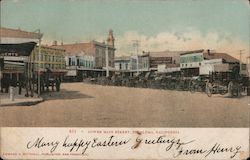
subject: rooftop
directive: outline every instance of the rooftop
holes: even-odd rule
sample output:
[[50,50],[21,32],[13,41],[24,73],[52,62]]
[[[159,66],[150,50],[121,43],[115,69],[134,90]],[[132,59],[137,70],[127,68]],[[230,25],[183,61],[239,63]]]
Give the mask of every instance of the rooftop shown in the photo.
[[73,44],[68,44],[58,45],[54,45],[50,46],[50,47],[58,49],[63,49],[65,50],[67,54],[77,54],[83,52],[88,52],[88,53],[90,52],[92,47],[92,43],[75,43]]
[[130,56],[122,56],[120,57],[115,57],[115,61],[121,61],[126,60],[130,60]]
[[231,63],[239,63],[239,60],[230,55],[226,53],[219,53],[213,50],[207,50],[202,49],[198,50],[188,51],[181,54],[182,55],[184,55],[196,53],[203,53],[204,59],[209,59],[207,60],[214,59],[222,59],[226,62]]
[[30,32],[19,29],[2,28],[1,28],[0,29],[1,37],[17,38],[24,38],[37,39],[42,38],[43,34],[34,32]]
[[204,49],[200,49],[198,50],[186,51],[180,54],[180,55],[184,55],[196,53],[200,53],[204,52]]
[[[106,44],[105,43],[101,43],[96,41],[89,41],[91,42],[81,43],[65,44],[57,45],[53,45],[51,46],[52,48],[63,49],[65,50],[67,54],[78,54],[82,52],[87,53],[85,54],[92,55],[93,53],[93,47],[96,45],[104,47],[106,47]],[[114,49],[112,46],[108,46],[109,48],[113,48]]]
[[203,53],[204,59],[210,59],[208,60],[213,59],[222,59],[227,62],[230,63],[239,63],[239,60],[230,55],[226,53],[219,53],[213,52],[207,53],[209,52],[205,52]]
[[[49,46],[45,45],[41,45],[41,49],[47,49],[60,51],[64,51],[65,53],[65,49],[57,48],[56,48]],[[35,47],[38,48],[39,48],[39,46]]]
[[178,56],[186,51],[171,51],[167,50],[165,51],[156,52],[152,52],[148,53],[150,54],[150,57],[169,57]]

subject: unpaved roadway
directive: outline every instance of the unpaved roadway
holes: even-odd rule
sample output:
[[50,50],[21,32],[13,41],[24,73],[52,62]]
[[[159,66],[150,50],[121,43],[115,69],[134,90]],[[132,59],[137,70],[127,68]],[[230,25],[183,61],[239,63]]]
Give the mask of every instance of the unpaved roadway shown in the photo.
[[45,101],[33,106],[18,106],[0,107],[0,126],[51,127],[249,127],[249,114],[248,105],[249,101],[248,97],[234,98],[226,98],[218,95],[210,98],[203,93],[193,93],[181,91],[174,91],[150,89],[131,88],[107,86],[92,85],[81,83],[63,83],[61,92],[55,92],[44,95]]

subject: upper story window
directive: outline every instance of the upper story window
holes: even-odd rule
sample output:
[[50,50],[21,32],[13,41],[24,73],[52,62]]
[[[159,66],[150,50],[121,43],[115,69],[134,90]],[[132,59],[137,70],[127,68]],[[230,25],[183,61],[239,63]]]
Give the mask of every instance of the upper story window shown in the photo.
[[71,63],[72,59],[70,58],[68,58],[69,61],[68,62],[69,66],[71,66]]

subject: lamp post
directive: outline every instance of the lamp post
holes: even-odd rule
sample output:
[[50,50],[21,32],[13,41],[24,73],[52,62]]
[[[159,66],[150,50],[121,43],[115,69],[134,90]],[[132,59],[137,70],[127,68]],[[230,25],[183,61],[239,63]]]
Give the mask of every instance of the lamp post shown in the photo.
[[108,44],[107,42],[105,50],[105,54],[106,58],[105,56],[106,62],[106,77],[109,77],[109,61],[108,48]]

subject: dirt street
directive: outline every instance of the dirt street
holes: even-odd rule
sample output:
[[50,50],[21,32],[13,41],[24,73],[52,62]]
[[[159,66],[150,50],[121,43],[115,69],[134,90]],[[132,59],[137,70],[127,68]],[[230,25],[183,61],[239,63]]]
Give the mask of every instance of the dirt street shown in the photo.
[[174,91],[150,89],[131,88],[107,86],[92,85],[80,83],[63,83],[61,92],[55,92],[44,95],[45,101],[33,106],[18,106],[0,107],[0,126],[21,126],[30,127],[34,126],[41,127],[117,127],[203,127],[249,127],[249,112],[248,105],[249,101],[248,97],[236,98],[226,98],[218,95],[210,98],[204,93],[193,93],[181,91]]

